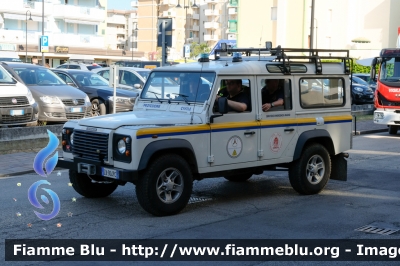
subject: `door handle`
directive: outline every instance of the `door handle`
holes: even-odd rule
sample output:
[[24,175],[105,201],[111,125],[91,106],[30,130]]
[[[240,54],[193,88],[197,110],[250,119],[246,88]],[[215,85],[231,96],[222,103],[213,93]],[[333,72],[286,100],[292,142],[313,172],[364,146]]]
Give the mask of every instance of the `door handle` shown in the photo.
[[296,129],[292,128],[288,128],[290,129],[284,129],[284,132],[292,132]]
[[249,131],[251,132],[245,132],[244,135],[253,135],[256,133],[253,131]]

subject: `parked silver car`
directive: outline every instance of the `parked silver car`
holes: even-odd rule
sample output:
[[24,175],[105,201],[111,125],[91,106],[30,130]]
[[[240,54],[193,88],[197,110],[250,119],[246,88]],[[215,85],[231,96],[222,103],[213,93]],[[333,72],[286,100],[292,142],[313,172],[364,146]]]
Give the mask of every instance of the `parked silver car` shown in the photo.
[[[119,67],[119,82],[118,87],[124,89],[131,89],[135,90],[135,88],[139,89],[143,89],[144,84],[148,77],[151,71],[152,70],[142,68],[124,67]],[[104,78],[108,80],[109,80],[110,71],[110,67],[105,67],[107,68],[103,68],[93,69],[92,71],[98,74]]]
[[39,115],[38,120],[41,122],[65,122],[72,119],[79,119],[91,116],[91,104],[89,98],[85,93],[78,89],[68,85],[52,71],[44,67],[36,65],[23,63],[6,63],[20,78],[31,91],[33,96],[39,106]]

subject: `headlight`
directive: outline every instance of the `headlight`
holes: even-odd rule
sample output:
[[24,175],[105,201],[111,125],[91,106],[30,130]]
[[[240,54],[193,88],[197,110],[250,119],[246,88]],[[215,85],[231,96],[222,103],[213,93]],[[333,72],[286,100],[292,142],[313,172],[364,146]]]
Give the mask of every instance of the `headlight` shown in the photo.
[[70,142],[72,146],[73,144],[73,139],[74,133],[72,133],[69,138],[70,138]]
[[354,90],[358,92],[363,92],[364,90],[362,88],[358,87],[354,87]]
[[109,100],[114,102],[118,103],[129,104],[129,103],[134,104],[135,100],[135,98],[120,97],[116,97],[116,100],[114,101],[114,97],[113,96],[109,96],[108,98]]
[[85,101],[85,102],[90,104],[91,103],[90,99],[86,94]]
[[376,112],[374,113],[375,119],[383,119],[384,117],[384,113],[382,112]]
[[126,144],[124,140],[125,139],[122,139],[118,141],[118,151],[122,154],[124,154],[126,150]]
[[58,97],[54,96],[41,96],[40,98],[44,103],[49,104],[60,104],[61,102]]
[[34,104],[35,102],[35,101],[32,94],[30,90],[28,89],[27,97],[30,104]]

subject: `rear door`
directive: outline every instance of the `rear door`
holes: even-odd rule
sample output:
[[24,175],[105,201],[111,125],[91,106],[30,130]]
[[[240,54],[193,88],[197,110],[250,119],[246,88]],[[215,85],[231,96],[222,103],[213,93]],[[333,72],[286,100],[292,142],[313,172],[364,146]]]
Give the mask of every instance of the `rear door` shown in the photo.
[[[294,137],[297,136],[297,122],[295,118],[295,113],[293,107],[293,92],[292,78],[280,76],[265,76],[257,76],[257,88],[258,106],[257,110],[259,114],[261,125],[260,141],[261,145],[260,149],[263,156],[260,156],[262,160],[266,160],[277,159],[293,155],[292,152],[294,148],[291,144]],[[273,79],[278,80],[278,92],[275,93],[280,96],[273,99],[283,96],[283,105],[271,107],[268,111],[263,111],[262,106],[264,103],[262,101],[261,93],[268,79]],[[278,102],[277,100],[273,102]]]

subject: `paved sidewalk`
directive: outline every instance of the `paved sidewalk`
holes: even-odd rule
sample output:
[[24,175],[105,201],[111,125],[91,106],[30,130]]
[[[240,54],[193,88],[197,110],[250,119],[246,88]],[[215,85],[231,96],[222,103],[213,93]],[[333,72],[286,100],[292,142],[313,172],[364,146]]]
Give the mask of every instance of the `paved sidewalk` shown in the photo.
[[[37,150],[24,152],[20,152],[5,154],[0,155],[0,177],[14,176],[31,173],[34,173],[33,166],[34,159],[36,155],[40,149]],[[374,124],[372,120],[368,121],[358,121],[356,127],[356,135],[364,134],[368,134],[382,132],[387,132],[388,130],[386,126],[383,126]],[[59,149],[59,157],[63,154]]]

